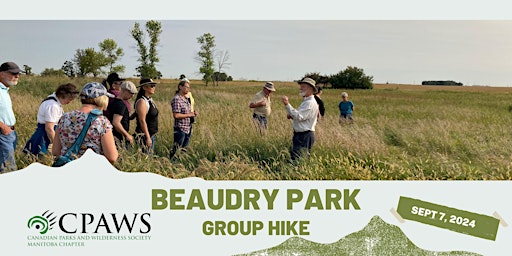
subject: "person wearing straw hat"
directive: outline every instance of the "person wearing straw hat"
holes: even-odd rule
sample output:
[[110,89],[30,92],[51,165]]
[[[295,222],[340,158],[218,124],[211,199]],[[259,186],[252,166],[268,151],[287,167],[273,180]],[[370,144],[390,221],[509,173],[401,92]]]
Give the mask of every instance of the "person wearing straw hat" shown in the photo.
[[20,75],[23,71],[13,62],[6,62],[0,65],[0,173],[9,171],[13,171],[17,169],[14,153],[17,145],[18,136],[15,127],[16,120],[12,106],[12,102],[9,93],[10,87],[17,85]]
[[317,91],[316,82],[310,78],[305,78],[299,81],[298,80],[300,94],[303,98],[302,102],[298,108],[296,109],[290,104],[287,96],[282,96],[282,101],[286,108],[288,119],[292,119],[292,124],[294,132],[292,142],[291,158],[294,160],[301,158],[304,151],[308,157],[315,140],[314,132],[318,117],[319,110],[318,105],[314,98],[314,95]]
[[257,92],[248,106],[253,110],[252,119],[255,126],[260,133],[261,134],[265,133],[267,129],[268,119],[271,112],[271,103],[270,94],[276,90],[272,82],[266,82],[261,91]]

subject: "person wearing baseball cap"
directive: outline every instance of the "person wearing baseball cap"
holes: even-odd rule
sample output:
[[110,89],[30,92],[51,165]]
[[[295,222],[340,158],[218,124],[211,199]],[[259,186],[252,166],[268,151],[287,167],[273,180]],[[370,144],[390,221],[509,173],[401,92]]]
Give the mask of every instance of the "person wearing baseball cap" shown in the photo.
[[249,105],[249,108],[253,109],[253,113],[252,117],[253,123],[257,129],[262,135],[266,133],[268,125],[268,118],[271,112],[271,103],[270,94],[276,90],[272,82],[266,82],[261,91],[256,93]]
[[107,85],[109,86],[108,91],[110,93],[114,94],[116,97],[120,90],[120,86],[122,82],[126,80],[125,78],[121,78],[118,73],[115,73],[115,72],[108,75],[107,78],[102,81],[102,83],[107,89]]
[[[109,99],[109,104],[111,104],[114,99],[118,96],[121,90],[121,84],[127,79],[119,77],[119,74],[114,72],[108,75],[107,78],[102,81],[102,83],[106,89],[108,84],[108,90],[106,91],[114,95],[115,96]],[[108,110],[104,110],[103,113],[105,116],[109,116]],[[131,112],[131,107],[129,101],[127,105]]]
[[127,108],[127,104],[130,104],[129,101],[137,92],[136,86],[133,82],[129,81],[125,81],[121,83],[120,89],[121,89],[117,97],[112,100],[109,104],[107,108],[107,117],[114,127],[113,134],[116,139],[116,143],[118,146],[123,146],[128,149],[133,142],[134,142],[133,137],[129,132],[130,128],[130,114],[131,110]]
[[299,87],[299,93],[303,98],[301,105],[296,109],[291,106],[287,96],[282,96],[282,101],[285,106],[287,113],[287,118],[292,120],[292,124],[294,132],[292,143],[292,148],[291,155],[292,161],[302,157],[302,153],[306,153],[308,157],[315,140],[314,134],[319,112],[319,108],[317,103],[314,98],[314,95],[317,91],[316,82],[312,79],[307,77],[298,81]]
[[87,132],[77,156],[78,157],[82,156],[89,147],[96,153],[104,156],[108,161],[112,163],[116,161],[118,157],[118,152],[114,142],[113,127],[109,120],[100,112],[108,107],[109,97],[114,97],[114,95],[108,93],[106,88],[100,83],[94,82],[90,82],[83,87],[80,93],[80,99],[82,104],[80,108],[63,114],[58,123],[53,143],[52,154],[57,157],[65,154],[68,149],[72,146],[85,125],[88,115],[93,111],[100,114],[91,124]]
[[15,62],[6,62],[0,65],[0,173],[17,170],[17,167],[14,154],[17,144],[17,133],[15,130],[15,126],[16,120],[12,106],[12,102],[9,93],[9,89],[13,86],[17,85],[20,74],[23,72]]

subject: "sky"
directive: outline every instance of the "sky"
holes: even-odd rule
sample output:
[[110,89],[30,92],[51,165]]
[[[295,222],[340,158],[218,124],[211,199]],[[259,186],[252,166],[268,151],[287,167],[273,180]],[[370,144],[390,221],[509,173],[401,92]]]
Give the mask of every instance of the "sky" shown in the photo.
[[[136,75],[135,69],[138,65],[136,43],[129,32],[137,21],[143,28],[146,20],[153,19],[162,22],[162,32],[158,48],[160,60],[156,68],[162,72],[164,78],[177,78],[181,73],[190,78],[200,78],[199,65],[194,58],[200,48],[196,38],[208,32],[214,36],[217,51],[229,51],[231,65],[223,70],[236,80],[291,81],[302,78],[306,73],[315,72],[325,75],[332,75],[350,66],[361,68],[376,83],[420,84],[427,80],[451,80],[469,85],[512,86],[512,19],[494,19],[485,8],[480,12],[456,12],[453,19],[417,15],[414,19],[391,12],[389,16],[370,15],[354,19],[301,19],[293,14],[278,16],[271,11],[269,17],[255,20],[254,15],[262,12],[257,9],[240,19],[244,12],[238,12],[233,16],[209,16],[201,12],[195,12],[197,16],[180,16],[172,13],[160,14],[158,9],[152,17],[130,15],[136,19],[127,19],[123,16],[107,18],[100,13],[91,17],[76,15],[70,18],[65,15],[40,14],[0,19],[0,27],[5,35],[0,41],[0,61],[13,61],[20,65],[29,65],[34,73],[39,73],[46,68],[59,69],[66,60],[72,60],[76,50],[92,47],[99,51],[98,43],[108,38],[113,39],[125,53],[118,63],[126,66],[123,77],[132,77]],[[465,1],[466,5],[471,6],[472,1]],[[501,12],[494,10],[500,18]]]

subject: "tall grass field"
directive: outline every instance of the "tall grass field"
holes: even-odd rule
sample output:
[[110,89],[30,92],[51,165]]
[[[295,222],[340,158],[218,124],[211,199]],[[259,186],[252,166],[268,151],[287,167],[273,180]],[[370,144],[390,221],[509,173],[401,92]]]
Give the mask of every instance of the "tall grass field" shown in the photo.
[[[269,119],[269,130],[265,136],[260,135],[252,124],[252,111],[248,106],[250,100],[264,85],[265,81],[234,81],[206,87],[202,81],[191,81],[191,88],[199,115],[194,126],[188,153],[179,152],[172,161],[167,158],[173,142],[173,121],[170,102],[177,88],[178,80],[164,79],[157,85],[154,97],[159,111],[159,131],[156,142],[155,155],[149,156],[136,148],[129,150],[120,150],[120,157],[114,165],[117,169],[127,172],[150,172],[172,178],[199,177],[209,180],[511,180],[512,173],[512,88],[464,86],[451,87],[412,85],[392,85],[376,84],[372,90],[348,90],[349,98],[355,103],[354,124],[341,126],[338,122],[339,111],[337,106],[341,99],[341,89],[323,89],[322,97],[326,107],[325,117],[316,126],[316,140],[310,157],[296,162],[290,161],[290,151],[293,132],[291,121],[286,118],[286,112],[281,100],[282,95],[288,96],[293,107],[299,107],[301,100],[296,82],[274,82],[277,90],[271,94],[272,113]],[[24,145],[35,130],[37,110],[41,101],[61,84],[71,82],[81,88],[85,83],[93,81],[100,82],[100,78],[53,78],[33,76],[22,76],[18,85],[11,88],[10,93],[17,119],[16,128],[19,137],[16,153],[18,168],[22,169],[35,161],[51,166],[53,158],[49,155],[35,159],[21,152]],[[79,100],[75,100],[71,104],[64,106],[66,112],[79,107]],[[135,121],[131,121],[131,133],[135,127]]]

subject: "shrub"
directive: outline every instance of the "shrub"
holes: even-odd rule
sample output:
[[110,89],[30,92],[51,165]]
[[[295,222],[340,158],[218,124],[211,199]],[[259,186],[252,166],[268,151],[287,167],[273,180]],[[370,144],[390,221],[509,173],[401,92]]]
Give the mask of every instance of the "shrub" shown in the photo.
[[333,88],[361,89],[373,89],[373,77],[371,76],[365,75],[363,69],[355,67],[348,66],[345,70],[340,71],[339,73],[335,74],[330,77],[330,82]]

